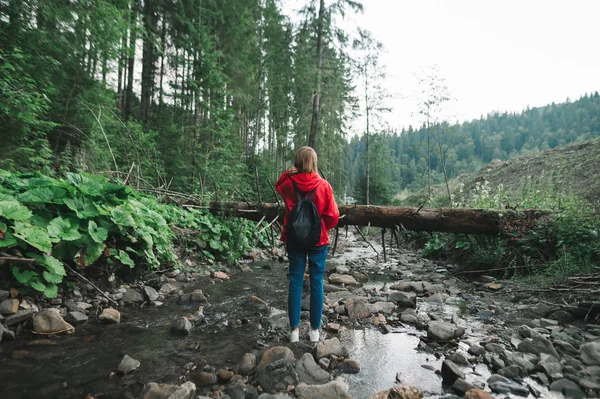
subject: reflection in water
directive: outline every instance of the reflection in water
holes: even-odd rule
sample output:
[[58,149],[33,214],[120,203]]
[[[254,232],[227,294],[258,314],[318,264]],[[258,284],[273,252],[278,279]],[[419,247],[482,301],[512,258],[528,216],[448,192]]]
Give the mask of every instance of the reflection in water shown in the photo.
[[436,369],[440,369],[442,363],[432,355],[415,351],[420,338],[403,333],[382,334],[378,331],[370,329],[363,330],[341,330],[341,340],[347,346],[351,358],[357,360],[361,365],[360,374],[344,376],[350,384],[350,393],[353,398],[358,399],[366,398],[378,392],[397,385],[396,375],[401,372],[402,382],[415,386],[428,395],[436,396],[443,393],[441,385],[441,378],[433,372],[420,366],[429,365]]

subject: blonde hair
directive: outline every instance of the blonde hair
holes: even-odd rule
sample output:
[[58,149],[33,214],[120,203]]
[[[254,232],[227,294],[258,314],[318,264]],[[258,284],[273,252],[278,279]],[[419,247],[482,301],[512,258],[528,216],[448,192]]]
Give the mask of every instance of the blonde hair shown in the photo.
[[294,165],[298,170],[299,173],[313,173],[318,171],[317,164],[317,155],[314,149],[308,146],[304,146],[299,149],[296,154],[295,159]]

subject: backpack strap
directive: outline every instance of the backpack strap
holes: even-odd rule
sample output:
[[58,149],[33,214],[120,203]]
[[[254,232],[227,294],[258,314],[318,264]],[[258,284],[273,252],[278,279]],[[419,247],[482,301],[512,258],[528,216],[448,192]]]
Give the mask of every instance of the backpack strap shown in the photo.
[[290,179],[292,183],[297,199],[298,203],[299,202],[302,200],[302,196],[300,191],[297,186],[294,180],[292,179]]
[[314,197],[316,191],[316,187],[315,189],[313,189],[309,196],[309,200],[311,200],[312,201]]

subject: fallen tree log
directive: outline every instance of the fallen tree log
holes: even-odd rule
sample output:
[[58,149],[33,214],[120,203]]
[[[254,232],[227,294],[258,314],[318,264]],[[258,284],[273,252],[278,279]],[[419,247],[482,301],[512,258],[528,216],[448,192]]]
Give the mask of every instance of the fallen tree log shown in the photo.
[[[421,208],[382,206],[350,205],[341,205],[339,209],[341,217],[337,227],[342,227],[346,225],[369,226],[393,229],[397,227],[413,231],[464,233],[475,234],[494,234],[506,231],[524,231],[534,226],[536,222],[547,217],[551,212],[536,210],[503,210],[460,208]],[[269,203],[221,202],[211,202],[208,208],[215,214],[222,214],[235,216],[258,222],[264,217],[269,222],[276,220],[283,222],[284,209],[276,204]]]

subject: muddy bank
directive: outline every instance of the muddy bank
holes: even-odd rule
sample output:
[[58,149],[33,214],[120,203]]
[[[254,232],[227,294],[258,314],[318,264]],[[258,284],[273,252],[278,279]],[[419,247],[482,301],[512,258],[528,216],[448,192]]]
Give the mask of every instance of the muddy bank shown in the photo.
[[[37,335],[30,332],[33,323],[29,318],[6,327],[18,333],[15,339],[0,343],[0,396],[4,398],[55,397],[59,398],[106,397],[170,397],[163,392],[179,392],[177,397],[256,398],[267,393],[282,392],[291,397],[366,398],[402,383],[405,397],[507,397],[597,397],[600,387],[600,327],[578,324],[567,311],[554,308],[537,297],[514,293],[509,286],[488,276],[469,283],[450,277],[451,265],[439,265],[407,250],[389,252],[386,264],[360,239],[351,235],[338,245],[338,254],[329,259],[323,329],[319,345],[307,342],[308,323],[303,324],[300,344],[289,344],[286,337],[289,325],[285,311],[287,299],[286,264],[272,260],[247,262],[222,274],[171,273],[163,275],[148,287],[117,287],[107,292],[108,297],[126,306],[114,306],[121,320],[102,316],[111,305],[107,299],[83,286],[70,302],[44,305],[58,309],[75,332],[70,333],[66,325],[61,334]],[[89,319],[74,319],[73,312],[81,313]],[[93,305],[82,310],[80,302]],[[152,382],[174,386],[148,385]]]

